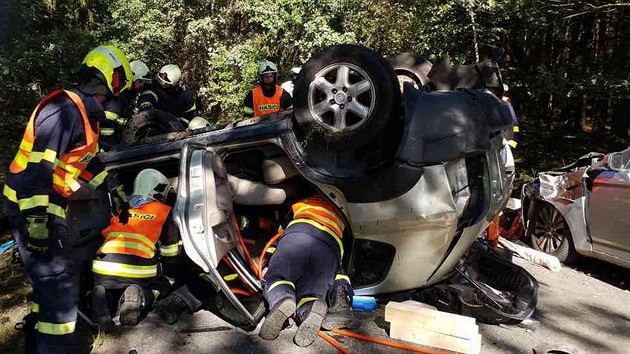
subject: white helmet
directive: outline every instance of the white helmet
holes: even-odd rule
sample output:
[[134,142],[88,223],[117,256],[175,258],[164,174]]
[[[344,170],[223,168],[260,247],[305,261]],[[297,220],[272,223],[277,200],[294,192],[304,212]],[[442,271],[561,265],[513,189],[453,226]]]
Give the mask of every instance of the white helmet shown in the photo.
[[154,200],[160,201],[164,201],[169,193],[170,187],[168,180],[162,173],[154,169],[145,169],[140,171],[136,177],[134,183],[134,189],[133,194],[147,197]]
[[210,122],[202,117],[197,116],[190,121],[188,127],[189,130],[193,130],[205,128],[211,126]]
[[259,71],[259,76],[265,74],[269,73],[273,73],[276,74],[277,72],[277,66],[272,62],[267,60],[260,62]]
[[133,75],[133,81],[140,80],[150,80],[149,73],[150,75],[150,70],[146,64],[139,60],[135,60],[130,63],[130,64]]
[[178,85],[182,75],[180,68],[174,64],[169,64],[162,67],[156,76],[158,83],[164,88],[172,86],[176,86]]

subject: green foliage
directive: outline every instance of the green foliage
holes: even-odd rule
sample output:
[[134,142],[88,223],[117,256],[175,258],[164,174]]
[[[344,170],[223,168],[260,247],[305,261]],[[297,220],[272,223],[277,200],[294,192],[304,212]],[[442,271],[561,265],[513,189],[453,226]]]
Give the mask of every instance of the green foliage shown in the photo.
[[[15,31],[9,43],[0,43],[0,139],[11,145],[3,151],[13,154],[29,112],[42,95],[54,88],[71,82],[73,72],[89,49],[101,43],[115,43],[132,59],[143,59],[154,71],[168,63],[176,63],[184,70],[184,82],[196,92],[202,115],[224,124],[241,118],[241,101],[257,80],[257,63],[264,58],[277,62],[281,81],[288,80],[290,67],[302,65],[315,51],[337,43],[359,43],[387,55],[407,51],[425,56],[448,57],[455,63],[468,63],[475,60],[477,45],[483,58],[493,46],[503,46],[507,53],[501,63],[505,80],[509,85],[520,116],[539,121],[574,109],[576,96],[606,98],[629,97],[630,20],[615,7],[613,12],[588,12],[583,15],[573,16],[589,9],[579,2],[532,0],[244,0],[95,0],[17,0],[11,5],[18,8],[19,18],[14,20]],[[588,41],[589,34],[593,39],[600,23],[610,23],[611,38],[608,42]],[[592,46],[611,46],[615,40],[616,49],[592,50]],[[603,1],[593,0],[595,7]],[[0,156],[3,166],[7,158]]]

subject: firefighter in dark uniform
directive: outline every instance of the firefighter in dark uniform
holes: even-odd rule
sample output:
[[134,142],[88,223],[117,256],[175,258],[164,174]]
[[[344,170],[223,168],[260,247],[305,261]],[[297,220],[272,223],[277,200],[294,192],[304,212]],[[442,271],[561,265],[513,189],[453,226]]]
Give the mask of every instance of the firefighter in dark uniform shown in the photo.
[[130,63],[133,76],[133,81],[130,90],[126,90],[118,96],[108,102],[104,106],[106,119],[102,123],[100,129],[100,147],[104,150],[109,150],[120,143],[122,130],[134,113],[137,97],[143,90],[145,84],[151,83],[150,71],[146,64],[139,60],[135,60]]
[[170,188],[168,180],[162,173],[153,169],[145,169],[138,174],[134,183],[134,191],[130,198],[129,220],[127,224],[122,224],[118,218],[113,216],[109,227],[101,232],[105,239],[92,264],[92,270],[96,284],[92,293],[92,308],[95,319],[105,331],[112,330],[114,326],[110,310],[120,315],[120,324],[134,326],[138,323],[141,314],[148,312],[158,292],[158,258],[162,263],[165,275],[169,282],[174,282],[176,264],[180,246],[177,228],[172,217],[171,207],[165,204]]
[[34,301],[31,314],[27,315],[23,323],[25,327],[26,351],[41,353],[73,353],[74,333],[77,316],[78,292],[78,273],[74,266],[65,218],[68,198],[80,187],[79,178],[87,181],[92,188],[107,188],[114,203],[113,212],[124,218],[127,199],[122,188],[111,175],[104,171],[104,166],[95,156],[98,151],[99,123],[105,119],[103,104],[131,86],[131,69],[125,55],[113,46],[100,46],[89,52],[81,65],[78,85],[68,90],[55,90],[43,99],[33,111],[17,153],[10,166],[3,193],[6,198],[4,206],[10,221],[29,280],[33,288]]
[[284,90],[277,82],[277,67],[272,61],[263,61],[259,67],[259,85],[252,89],[245,98],[243,112],[244,116],[249,117],[256,117],[285,110],[292,106],[292,96]]
[[182,74],[180,69],[177,65],[169,64],[162,67],[150,85],[146,86],[144,91],[140,93],[137,104],[139,111],[151,109],[158,109],[166,111],[177,117],[181,117],[188,121],[197,116],[197,110],[194,95],[186,86],[180,83]]
[[343,255],[343,247],[342,240],[344,223],[337,208],[320,196],[316,195],[299,201],[292,205],[293,219],[280,237],[271,257],[263,281],[264,290],[263,295],[268,304],[270,310],[266,317],[259,334],[263,339],[271,340],[276,338],[289,317],[294,316],[299,326],[293,341],[300,346],[308,346],[313,342],[321,326],[327,311],[326,295],[333,286]]

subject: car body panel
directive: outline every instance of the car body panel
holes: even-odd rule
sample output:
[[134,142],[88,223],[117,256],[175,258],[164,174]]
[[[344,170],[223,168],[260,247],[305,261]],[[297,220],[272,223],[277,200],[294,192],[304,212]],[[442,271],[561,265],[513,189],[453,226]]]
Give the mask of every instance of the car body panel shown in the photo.
[[540,172],[537,180],[524,186],[522,196],[524,201],[523,218],[526,228],[531,217],[532,203],[539,201],[546,202],[554,206],[563,216],[569,228],[575,249],[578,254],[604,260],[630,269],[630,238],[626,235],[630,224],[628,216],[628,205],[630,198],[630,170],[613,171],[603,163],[605,156],[595,153],[590,153],[582,157],[574,164],[556,171]]

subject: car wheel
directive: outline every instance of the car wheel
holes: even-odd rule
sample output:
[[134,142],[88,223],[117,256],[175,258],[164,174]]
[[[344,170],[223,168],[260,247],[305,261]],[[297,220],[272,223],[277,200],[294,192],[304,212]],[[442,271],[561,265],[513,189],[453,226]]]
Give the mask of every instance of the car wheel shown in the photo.
[[181,121],[174,115],[165,111],[155,109],[151,109],[135,114],[127,123],[123,129],[122,134],[122,144],[130,144],[141,141],[148,137],[160,135],[182,130],[185,128]]
[[562,263],[569,264],[575,262],[577,258],[577,254],[574,247],[569,227],[561,213],[555,207],[548,203],[539,203],[535,207],[532,217],[529,222],[527,233],[530,237],[533,248],[537,250],[557,257]]
[[356,147],[364,144],[379,135],[393,117],[399,115],[400,91],[395,73],[392,68],[382,56],[365,47],[344,44],[333,46],[314,56],[305,63],[296,81],[294,96],[294,109],[295,117],[301,129],[310,135],[314,134],[323,135],[328,142],[335,141],[338,148],[344,146]]
[[404,83],[407,82],[411,83],[414,87],[418,89],[429,83],[428,73],[429,73],[432,67],[432,63],[429,61],[418,55],[410,53],[399,53],[401,54],[386,56],[387,60],[394,70],[398,78],[401,91]]

